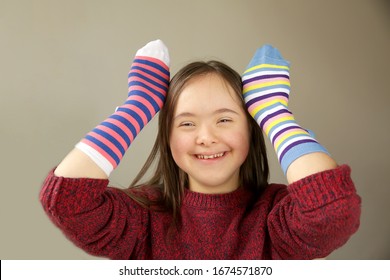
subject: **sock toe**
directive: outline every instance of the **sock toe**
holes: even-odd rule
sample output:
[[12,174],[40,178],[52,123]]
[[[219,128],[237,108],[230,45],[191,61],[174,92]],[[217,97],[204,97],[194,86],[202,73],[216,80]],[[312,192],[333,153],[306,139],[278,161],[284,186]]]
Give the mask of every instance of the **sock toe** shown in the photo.
[[270,64],[282,66],[289,66],[290,64],[288,61],[284,60],[281,54],[278,49],[272,46],[272,45],[267,44],[257,49],[255,54],[247,67],[247,69],[261,64]]
[[143,56],[152,57],[160,60],[166,64],[169,68],[170,62],[169,52],[168,49],[162,40],[158,39],[158,40],[151,41],[142,48],[137,51],[136,56]]

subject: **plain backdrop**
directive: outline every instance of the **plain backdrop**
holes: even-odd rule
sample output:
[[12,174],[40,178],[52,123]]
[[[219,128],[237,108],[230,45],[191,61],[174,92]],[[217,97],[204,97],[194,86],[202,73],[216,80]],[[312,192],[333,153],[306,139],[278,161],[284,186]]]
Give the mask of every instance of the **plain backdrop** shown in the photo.
[[[42,183],[47,174],[73,147],[85,134],[109,115],[127,98],[127,73],[135,52],[149,41],[160,38],[168,45],[171,58],[171,74],[189,62],[196,60],[219,59],[242,73],[257,48],[266,43],[274,44],[291,63],[292,90],[290,100],[290,108],[301,125],[314,131],[318,139],[340,164],[349,163],[356,187],[363,200],[360,230],[344,246],[331,254],[327,259],[390,259],[390,222],[389,153],[390,55],[390,1],[370,0],[196,0],[137,1],[125,0],[66,0],[0,0],[0,110],[1,132],[0,259],[96,259],[74,246],[49,220],[42,210],[38,197]],[[127,187],[149,153],[156,135],[156,118],[138,136],[119,167],[112,174],[111,185]],[[272,149],[269,145],[272,182],[286,182]]]

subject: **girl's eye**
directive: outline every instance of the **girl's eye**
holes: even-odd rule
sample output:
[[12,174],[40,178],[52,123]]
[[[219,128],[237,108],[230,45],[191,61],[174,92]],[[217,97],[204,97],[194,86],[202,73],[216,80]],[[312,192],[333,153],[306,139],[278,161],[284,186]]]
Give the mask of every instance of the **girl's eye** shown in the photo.
[[222,123],[227,123],[233,121],[230,119],[224,118],[222,119],[221,119],[217,122]]
[[191,122],[183,122],[182,124],[181,122],[179,126],[184,127],[190,127],[195,125]]

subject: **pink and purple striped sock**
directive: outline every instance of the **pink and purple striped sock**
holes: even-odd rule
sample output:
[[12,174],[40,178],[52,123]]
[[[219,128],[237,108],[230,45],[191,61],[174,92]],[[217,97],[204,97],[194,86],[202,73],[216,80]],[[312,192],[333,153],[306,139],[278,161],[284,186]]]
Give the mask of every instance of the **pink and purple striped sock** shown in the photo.
[[285,61],[277,49],[269,45],[265,45],[258,49],[249,64],[242,77],[243,85],[243,95],[249,112],[257,122],[270,140],[275,150],[283,171],[286,174],[289,165],[295,160],[303,155],[316,152],[321,152],[328,153],[325,148],[316,141],[311,133],[297,124],[292,113],[288,110],[288,103],[290,90],[289,67],[289,62]]
[[145,125],[150,121],[163,106],[168,89],[170,76],[169,67],[169,56],[167,48],[162,41],[158,40],[149,43],[138,51],[134,59],[128,75],[128,97],[124,104],[118,107],[114,113],[85,136],[76,146],[79,149],[85,153],[109,176],[119,163],[132,142]]

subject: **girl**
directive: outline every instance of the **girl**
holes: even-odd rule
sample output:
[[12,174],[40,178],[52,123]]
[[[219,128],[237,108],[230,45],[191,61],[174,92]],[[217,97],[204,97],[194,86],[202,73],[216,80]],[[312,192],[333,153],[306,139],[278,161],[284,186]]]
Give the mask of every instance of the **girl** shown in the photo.
[[[79,247],[91,254],[114,259],[304,259],[323,258],[345,243],[358,228],[360,215],[360,200],[350,176],[350,169],[347,165],[338,166],[323,147],[306,131],[297,124],[287,106],[290,86],[289,79],[289,65],[275,48],[267,45],[257,50],[242,77],[229,67],[217,61],[191,63],[179,71],[169,83],[169,57],[167,49],[160,40],[149,43],[137,52],[129,73],[129,93],[126,102],[112,115],[89,133],[46,178],[40,196],[43,207],[53,222]],[[129,146],[139,132],[161,108],[158,135],[152,151],[143,168],[127,190],[108,187],[110,173],[118,164]],[[268,165],[262,130],[269,137],[289,182],[288,186],[268,183]],[[154,175],[145,183],[139,184],[153,163],[157,163]]]

